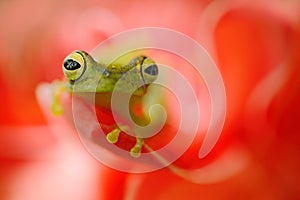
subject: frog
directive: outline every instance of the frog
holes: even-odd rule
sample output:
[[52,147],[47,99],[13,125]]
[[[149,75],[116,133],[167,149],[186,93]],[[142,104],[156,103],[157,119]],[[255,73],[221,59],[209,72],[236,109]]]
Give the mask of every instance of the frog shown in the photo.
[[[105,64],[97,61],[88,53],[82,50],[76,50],[67,55],[62,64],[62,70],[64,75],[64,79],[58,83],[53,96],[52,107],[51,109],[53,114],[60,115],[64,112],[60,100],[60,96],[64,91],[68,91],[70,93],[79,93],[83,94],[86,92],[93,92],[97,95],[95,104],[105,108],[110,109],[111,96],[112,92],[128,93],[131,91],[132,98],[141,100],[146,96],[148,87],[157,79],[159,72],[157,64],[150,58],[144,55],[136,56],[127,63],[119,63],[113,62],[109,64]],[[130,155],[136,158],[140,157],[142,149],[144,143],[144,139],[136,135],[135,138],[136,141],[134,145],[130,150]],[[117,142],[122,128],[116,125],[114,129],[106,135],[107,142],[114,144]],[[117,82],[126,76],[127,84],[120,84],[116,87]],[[135,88],[133,94],[131,86]],[[147,124],[146,116],[144,122]]]

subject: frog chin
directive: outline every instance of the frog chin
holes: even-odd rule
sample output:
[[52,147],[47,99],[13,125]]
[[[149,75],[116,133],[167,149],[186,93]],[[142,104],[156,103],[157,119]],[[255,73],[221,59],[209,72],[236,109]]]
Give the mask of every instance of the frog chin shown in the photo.
[[77,73],[79,72],[75,70],[73,71],[64,71],[65,76],[71,81],[73,81],[77,79],[79,78],[77,77],[81,76]]

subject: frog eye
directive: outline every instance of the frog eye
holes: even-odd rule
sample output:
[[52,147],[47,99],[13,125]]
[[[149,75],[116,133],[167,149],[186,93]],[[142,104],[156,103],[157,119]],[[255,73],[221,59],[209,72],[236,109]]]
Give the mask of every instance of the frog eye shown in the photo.
[[65,69],[68,70],[75,70],[80,68],[81,66],[77,61],[70,59],[69,59],[65,61],[64,64],[63,63]]
[[86,67],[86,62],[84,56],[86,54],[84,54],[79,51],[75,51],[66,57],[63,63],[63,71],[65,75],[69,80],[74,81],[80,78],[84,72]]
[[154,81],[157,77],[159,72],[158,69],[157,65],[150,59],[149,58],[145,58],[145,59],[142,64],[141,73],[141,74],[143,78],[145,83],[150,83]]
[[153,64],[144,69],[144,73],[145,73],[152,76],[157,76],[158,74],[158,68],[156,64]]

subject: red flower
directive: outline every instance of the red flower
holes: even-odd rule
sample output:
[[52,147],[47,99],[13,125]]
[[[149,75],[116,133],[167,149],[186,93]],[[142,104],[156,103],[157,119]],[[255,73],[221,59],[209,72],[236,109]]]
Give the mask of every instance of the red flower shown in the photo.
[[[2,199],[179,199],[187,198],[192,199],[206,198],[213,199],[234,199],[238,196],[244,199],[294,199],[300,196],[297,181],[300,167],[299,152],[299,124],[300,110],[298,104],[300,96],[299,72],[300,58],[299,54],[300,40],[299,2],[290,1],[256,2],[220,1],[203,3],[193,2],[164,2],[140,1],[116,3],[106,2],[101,5],[97,2],[66,2],[46,1],[42,3],[29,0],[23,2],[3,2],[0,7],[3,29],[0,33],[0,81],[2,88],[0,139],[0,181],[1,185],[0,194]],[[218,65],[224,81],[227,95],[227,112],[224,130],[217,144],[209,155],[201,160],[196,157],[202,142],[202,135],[191,146],[172,166],[151,173],[133,174],[115,171],[96,162],[84,149],[67,118],[51,116],[49,106],[51,98],[49,85],[38,86],[36,101],[34,92],[39,81],[50,81],[61,77],[61,62],[66,55],[75,49],[90,50],[103,40],[110,36],[123,30],[143,26],[159,26],[178,30],[195,39],[206,48]],[[168,107],[172,120],[177,123],[176,102],[170,95]],[[161,145],[167,138],[162,135],[149,140],[149,145]],[[199,87],[199,81],[193,77],[192,70],[184,72],[194,87]],[[167,125],[163,130],[167,135],[172,128]],[[111,156],[111,151],[104,155]]]

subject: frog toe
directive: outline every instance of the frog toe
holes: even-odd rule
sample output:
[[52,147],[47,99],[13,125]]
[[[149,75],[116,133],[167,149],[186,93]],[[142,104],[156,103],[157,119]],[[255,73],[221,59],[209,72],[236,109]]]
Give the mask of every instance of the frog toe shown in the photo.
[[137,146],[133,147],[130,151],[130,154],[131,156],[136,158],[140,157],[141,153],[141,148],[139,147],[135,147]]
[[130,152],[131,156],[137,158],[141,156],[141,153],[143,145],[143,139],[139,138],[138,137],[135,145],[133,148],[131,148]]
[[121,131],[119,128],[117,128],[115,129],[106,135],[106,137],[107,141],[113,144],[117,142],[119,137],[119,135]]

